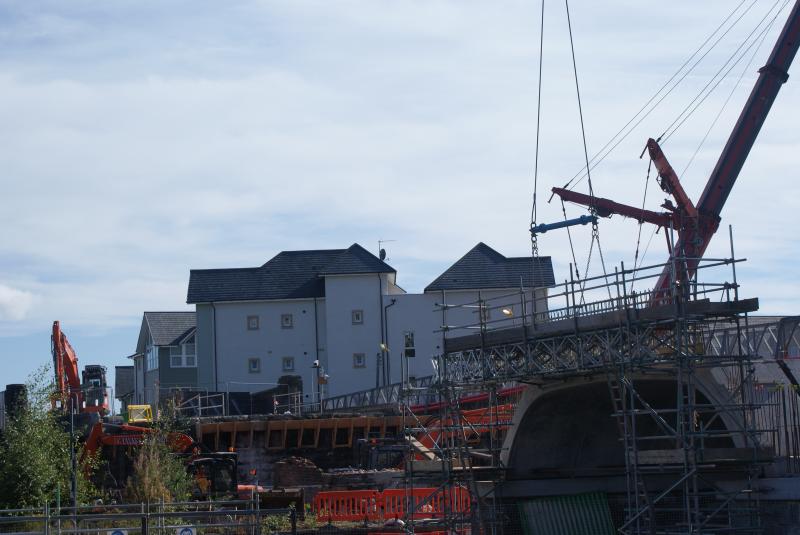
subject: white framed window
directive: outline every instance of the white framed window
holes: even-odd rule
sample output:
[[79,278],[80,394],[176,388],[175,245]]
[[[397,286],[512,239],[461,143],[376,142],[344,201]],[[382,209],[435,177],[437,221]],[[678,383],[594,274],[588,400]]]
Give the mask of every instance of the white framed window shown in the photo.
[[363,310],[352,310],[351,314],[352,324],[355,325],[363,324]]
[[289,314],[282,314],[281,317],[281,327],[286,329],[293,328],[293,316],[290,312]]
[[259,316],[257,315],[249,315],[251,316],[247,316],[247,330],[259,330],[260,326],[259,323]]
[[295,369],[294,357],[283,357],[282,360],[282,370],[286,372],[289,371],[294,371]]
[[158,347],[152,345],[147,347],[146,352],[146,371],[158,369]]
[[353,368],[366,368],[366,358],[364,353],[353,353]]
[[196,367],[196,348],[193,337],[189,342],[176,346],[169,346],[170,356],[170,368],[179,368]]
[[249,373],[260,373],[261,369],[261,358],[248,358],[248,369]]
[[407,358],[412,358],[416,356],[415,352],[414,331],[406,331],[404,334],[404,356]]
[[191,343],[184,344],[184,363],[186,367],[196,367],[197,363],[196,358],[196,346],[193,340]]

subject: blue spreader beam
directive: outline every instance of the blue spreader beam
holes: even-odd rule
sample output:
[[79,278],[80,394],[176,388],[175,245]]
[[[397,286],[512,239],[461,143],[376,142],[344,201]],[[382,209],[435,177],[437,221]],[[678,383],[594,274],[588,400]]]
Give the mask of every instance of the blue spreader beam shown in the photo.
[[545,224],[545,223],[537,225],[531,227],[530,231],[532,235],[536,235],[545,233],[551,230],[559,229],[579,225],[584,225],[597,222],[597,216],[585,215],[577,218],[570,219],[555,223]]

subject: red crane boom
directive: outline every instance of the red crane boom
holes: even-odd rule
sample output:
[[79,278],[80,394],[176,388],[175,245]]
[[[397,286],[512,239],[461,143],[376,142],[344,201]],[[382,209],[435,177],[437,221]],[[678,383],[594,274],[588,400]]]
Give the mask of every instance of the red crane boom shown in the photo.
[[[697,210],[701,216],[718,221],[725,203],[733,187],[752,148],[781,87],[789,78],[788,71],[800,45],[800,0],[795,4],[770,55],[766,65],[759,70],[759,76],[709,179],[697,205]],[[698,225],[697,229],[680,235],[675,248],[685,256],[698,259],[702,257],[718,225],[710,226]],[[665,267],[656,286],[656,290],[662,290],[668,286],[670,277],[669,270]],[[688,266],[690,277],[696,269],[698,261],[693,259]]]
[[[721,212],[783,83],[789,79],[788,70],[791,65],[800,45],[800,0],[797,0],[776,42],[766,65],[759,70],[759,76],[696,206],[691,201],[681,185],[677,175],[667,160],[657,142],[652,139],[648,140],[647,149],[658,172],[661,189],[674,197],[677,207],[667,200],[663,206],[668,212],[658,213],[604,199],[578,193],[561,188],[553,188],[553,193],[558,195],[564,200],[592,207],[601,217],[617,214],[664,227],[671,227],[679,233],[674,249],[669,251],[671,257],[678,256],[689,258],[677,274],[678,278],[691,278],[719,225]],[[653,299],[657,300],[670,285],[671,270],[669,262],[661,274],[654,290]]]

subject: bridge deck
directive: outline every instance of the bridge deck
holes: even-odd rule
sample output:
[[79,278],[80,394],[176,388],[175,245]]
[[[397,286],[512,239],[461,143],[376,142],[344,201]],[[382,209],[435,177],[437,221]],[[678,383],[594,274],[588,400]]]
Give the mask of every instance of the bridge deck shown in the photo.
[[758,311],[759,303],[757,298],[723,302],[713,302],[706,298],[681,304],[682,308],[679,312],[674,304],[641,308],[635,307],[628,307],[586,316],[576,316],[545,323],[539,323],[532,325],[528,322],[525,326],[519,326],[486,331],[482,334],[475,334],[445,339],[445,354],[473,349],[493,347],[545,338],[573,335],[577,332],[590,332],[611,329],[626,325],[631,326],[659,323],[672,323],[679,314],[685,318],[710,319],[722,317],[731,317],[737,314]]

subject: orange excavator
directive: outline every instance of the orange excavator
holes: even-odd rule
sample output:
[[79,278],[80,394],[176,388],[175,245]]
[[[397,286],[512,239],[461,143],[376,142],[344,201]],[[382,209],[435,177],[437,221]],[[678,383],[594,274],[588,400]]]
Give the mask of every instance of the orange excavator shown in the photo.
[[51,345],[55,374],[55,382],[56,390],[52,397],[52,405],[54,410],[60,410],[66,414],[73,412],[77,414],[94,415],[102,419],[109,411],[106,376],[106,368],[99,365],[87,365],[79,376],[78,358],[66,336],[61,330],[59,321],[54,321],[52,330]]
[[[208,452],[190,436],[179,432],[170,432],[166,438],[166,444],[175,455],[183,459],[187,469],[194,479],[193,498],[204,499],[225,495],[234,495],[238,492],[237,481],[238,455],[232,452]],[[157,429],[138,425],[97,422],[93,427],[84,445],[81,461],[84,466],[88,466],[85,461],[100,452],[107,465],[105,486],[121,489],[131,471],[132,457],[128,448],[140,447],[148,436],[155,433]]]
[[[109,406],[105,367],[98,365],[86,365],[80,377],[77,354],[62,331],[59,322],[54,321],[51,340],[56,389],[51,398],[53,410],[77,417],[76,426],[86,436],[80,462],[88,472],[87,460],[100,453],[108,468],[103,475],[112,481],[105,483],[120,489],[125,482],[131,470],[132,458],[129,449],[141,446],[147,436],[157,432],[154,428],[143,425],[108,422]],[[188,472],[194,476],[195,484],[194,495],[199,499],[225,494],[234,494],[237,490],[237,457],[235,453],[222,452],[216,453],[202,452],[202,447],[186,434],[175,432],[167,435],[167,444],[176,455],[184,459]]]

